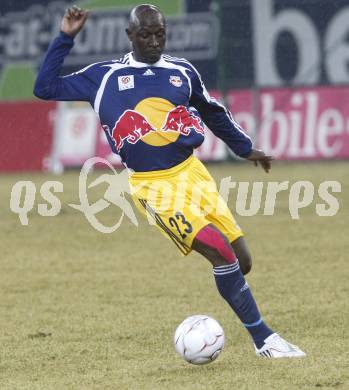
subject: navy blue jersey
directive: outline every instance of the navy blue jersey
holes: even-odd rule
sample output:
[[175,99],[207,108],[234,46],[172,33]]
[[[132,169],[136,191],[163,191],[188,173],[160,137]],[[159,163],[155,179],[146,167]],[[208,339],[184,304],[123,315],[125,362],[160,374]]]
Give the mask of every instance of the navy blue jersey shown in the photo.
[[229,111],[209,95],[198,72],[188,61],[163,54],[159,61],[153,64],[147,64],[136,61],[131,52],[119,60],[109,61],[92,64],[77,72],[63,77],[59,76],[64,59],[73,46],[73,38],[61,32],[59,36],[53,41],[40,68],[34,90],[36,96],[43,99],[65,101],[86,101],[91,104],[99,118],[113,152],[119,154],[124,164],[135,171],[149,171],[166,169],[174,166],[187,159],[204,140],[204,127],[202,121],[238,155],[242,157],[248,156],[252,148],[251,140],[234,120]]

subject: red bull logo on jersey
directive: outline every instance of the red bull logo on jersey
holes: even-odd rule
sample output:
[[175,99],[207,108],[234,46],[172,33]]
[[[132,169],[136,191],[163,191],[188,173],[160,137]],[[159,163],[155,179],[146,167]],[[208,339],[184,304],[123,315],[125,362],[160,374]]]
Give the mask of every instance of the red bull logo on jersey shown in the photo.
[[167,100],[160,98],[147,98],[138,103],[133,110],[126,110],[120,117],[116,123],[111,133],[118,153],[126,143],[135,144],[140,141],[153,146],[163,146],[175,142],[180,135],[189,136],[192,131],[204,135],[204,127],[202,122],[199,117],[183,105],[175,106]]
[[178,88],[182,86],[183,83],[180,77],[178,76],[170,76],[169,80],[172,85]]
[[161,130],[168,131],[173,131],[178,132],[183,135],[188,136],[192,129],[197,132],[204,135],[204,127],[200,119],[192,112],[184,106],[181,105],[176,107],[169,112],[167,116],[166,121]]
[[115,141],[115,145],[118,153],[124,145],[125,140],[131,144],[136,144],[141,138],[147,134],[152,131],[156,131],[142,114],[140,114],[136,111],[132,110],[128,110],[124,112],[116,123],[112,131],[112,136]]

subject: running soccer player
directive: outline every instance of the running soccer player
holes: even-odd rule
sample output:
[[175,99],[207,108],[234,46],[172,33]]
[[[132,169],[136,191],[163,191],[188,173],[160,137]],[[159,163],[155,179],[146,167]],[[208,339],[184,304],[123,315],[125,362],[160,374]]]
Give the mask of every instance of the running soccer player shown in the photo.
[[[234,311],[252,337],[257,355],[272,358],[306,356],[298,347],[287,342],[271,329],[263,320],[244,276],[251,269],[251,257],[241,230],[235,221],[228,207],[219,194],[213,179],[200,161],[192,153],[204,141],[204,129],[201,118],[217,137],[221,138],[235,154],[262,166],[267,173],[270,169],[272,157],[252,147],[251,140],[234,120],[228,110],[209,95],[196,69],[186,60],[163,55],[166,39],[166,21],[159,9],[152,5],[144,4],[136,7],[131,11],[129,25],[126,31],[133,50],[121,59],[92,64],[77,72],[64,77],[58,76],[64,60],[73,46],[75,37],[83,27],[88,17],[88,12],[75,6],[68,9],[63,17],[60,34],[51,44],[39,72],[33,93],[41,99],[69,101],[86,101],[91,104],[100,120],[112,150],[120,156],[124,164],[133,171],[129,178],[134,202],[143,214],[154,219],[160,230],[172,240],[185,256],[193,249],[206,257],[212,265],[218,291]],[[154,194],[153,189],[161,187],[167,190]],[[177,186],[185,178],[186,186]]]

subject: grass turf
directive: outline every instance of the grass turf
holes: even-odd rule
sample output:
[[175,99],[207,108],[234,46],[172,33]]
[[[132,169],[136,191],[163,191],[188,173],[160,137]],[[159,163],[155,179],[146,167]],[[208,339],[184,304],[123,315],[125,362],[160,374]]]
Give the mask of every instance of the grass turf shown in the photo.
[[[217,180],[228,175],[236,181],[284,181],[310,180],[317,187],[323,180],[336,180],[342,183],[342,192],[335,195],[340,201],[340,210],[335,217],[317,217],[314,204],[322,202],[317,196],[311,206],[300,211],[300,220],[291,220],[288,209],[288,192],[279,193],[274,216],[263,216],[261,212],[252,217],[235,216],[245,232],[254,260],[253,270],[248,279],[265,319],[284,337],[297,344],[308,353],[305,359],[276,361],[257,359],[248,336],[228,307],[217,294],[209,264],[196,253],[182,259],[172,243],[143,221],[138,229],[125,219],[121,228],[111,235],[97,233],[79,212],[70,208],[67,203],[78,203],[78,172],[70,172],[58,177],[40,174],[2,175],[0,179],[0,295],[0,390],[7,390],[98,390],[129,390],[284,389],[349,389],[348,322],[349,318],[348,211],[348,197],[349,187],[347,162],[315,164],[275,164],[269,176],[248,165],[210,165],[209,169]],[[217,319],[226,331],[226,348],[212,365],[198,367],[187,364],[174,353],[172,338],[175,328],[186,316],[199,313],[208,314]],[[62,212],[53,218],[37,215],[37,204],[43,202],[38,191],[34,211],[29,214],[29,226],[21,226],[18,217],[8,209],[11,189],[16,180],[32,180],[39,187],[45,180],[58,180],[64,183],[64,192],[58,195],[62,203]],[[102,213],[102,220],[110,225],[116,222],[120,213],[115,206]],[[104,194],[103,185],[95,189],[93,196],[96,201]],[[233,189],[229,204],[234,208],[237,193]]]

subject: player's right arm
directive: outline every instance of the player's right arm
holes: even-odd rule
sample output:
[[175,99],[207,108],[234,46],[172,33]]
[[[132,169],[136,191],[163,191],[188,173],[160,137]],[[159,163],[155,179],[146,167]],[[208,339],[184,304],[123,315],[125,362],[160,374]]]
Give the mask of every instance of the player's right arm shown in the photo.
[[73,38],[78,34],[83,27],[88,17],[89,13],[87,10],[84,10],[76,6],[67,9],[61,23],[61,31]]
[[85,101],[92,101],[96,88],[96,80],[92,77],[91,72],[86,72],[87,68],[68,76],[62,77],[59,75],[65,58],[73,47],[74,43],[74,38],[83,27],[88,17],[88,12],[75,6],[67,9],[61,23],[61,31],[51,44],[41,65],[39,71],[34,88],[34,95],[42,99],[49,100],[55,100],[72,101],[76,100]]

